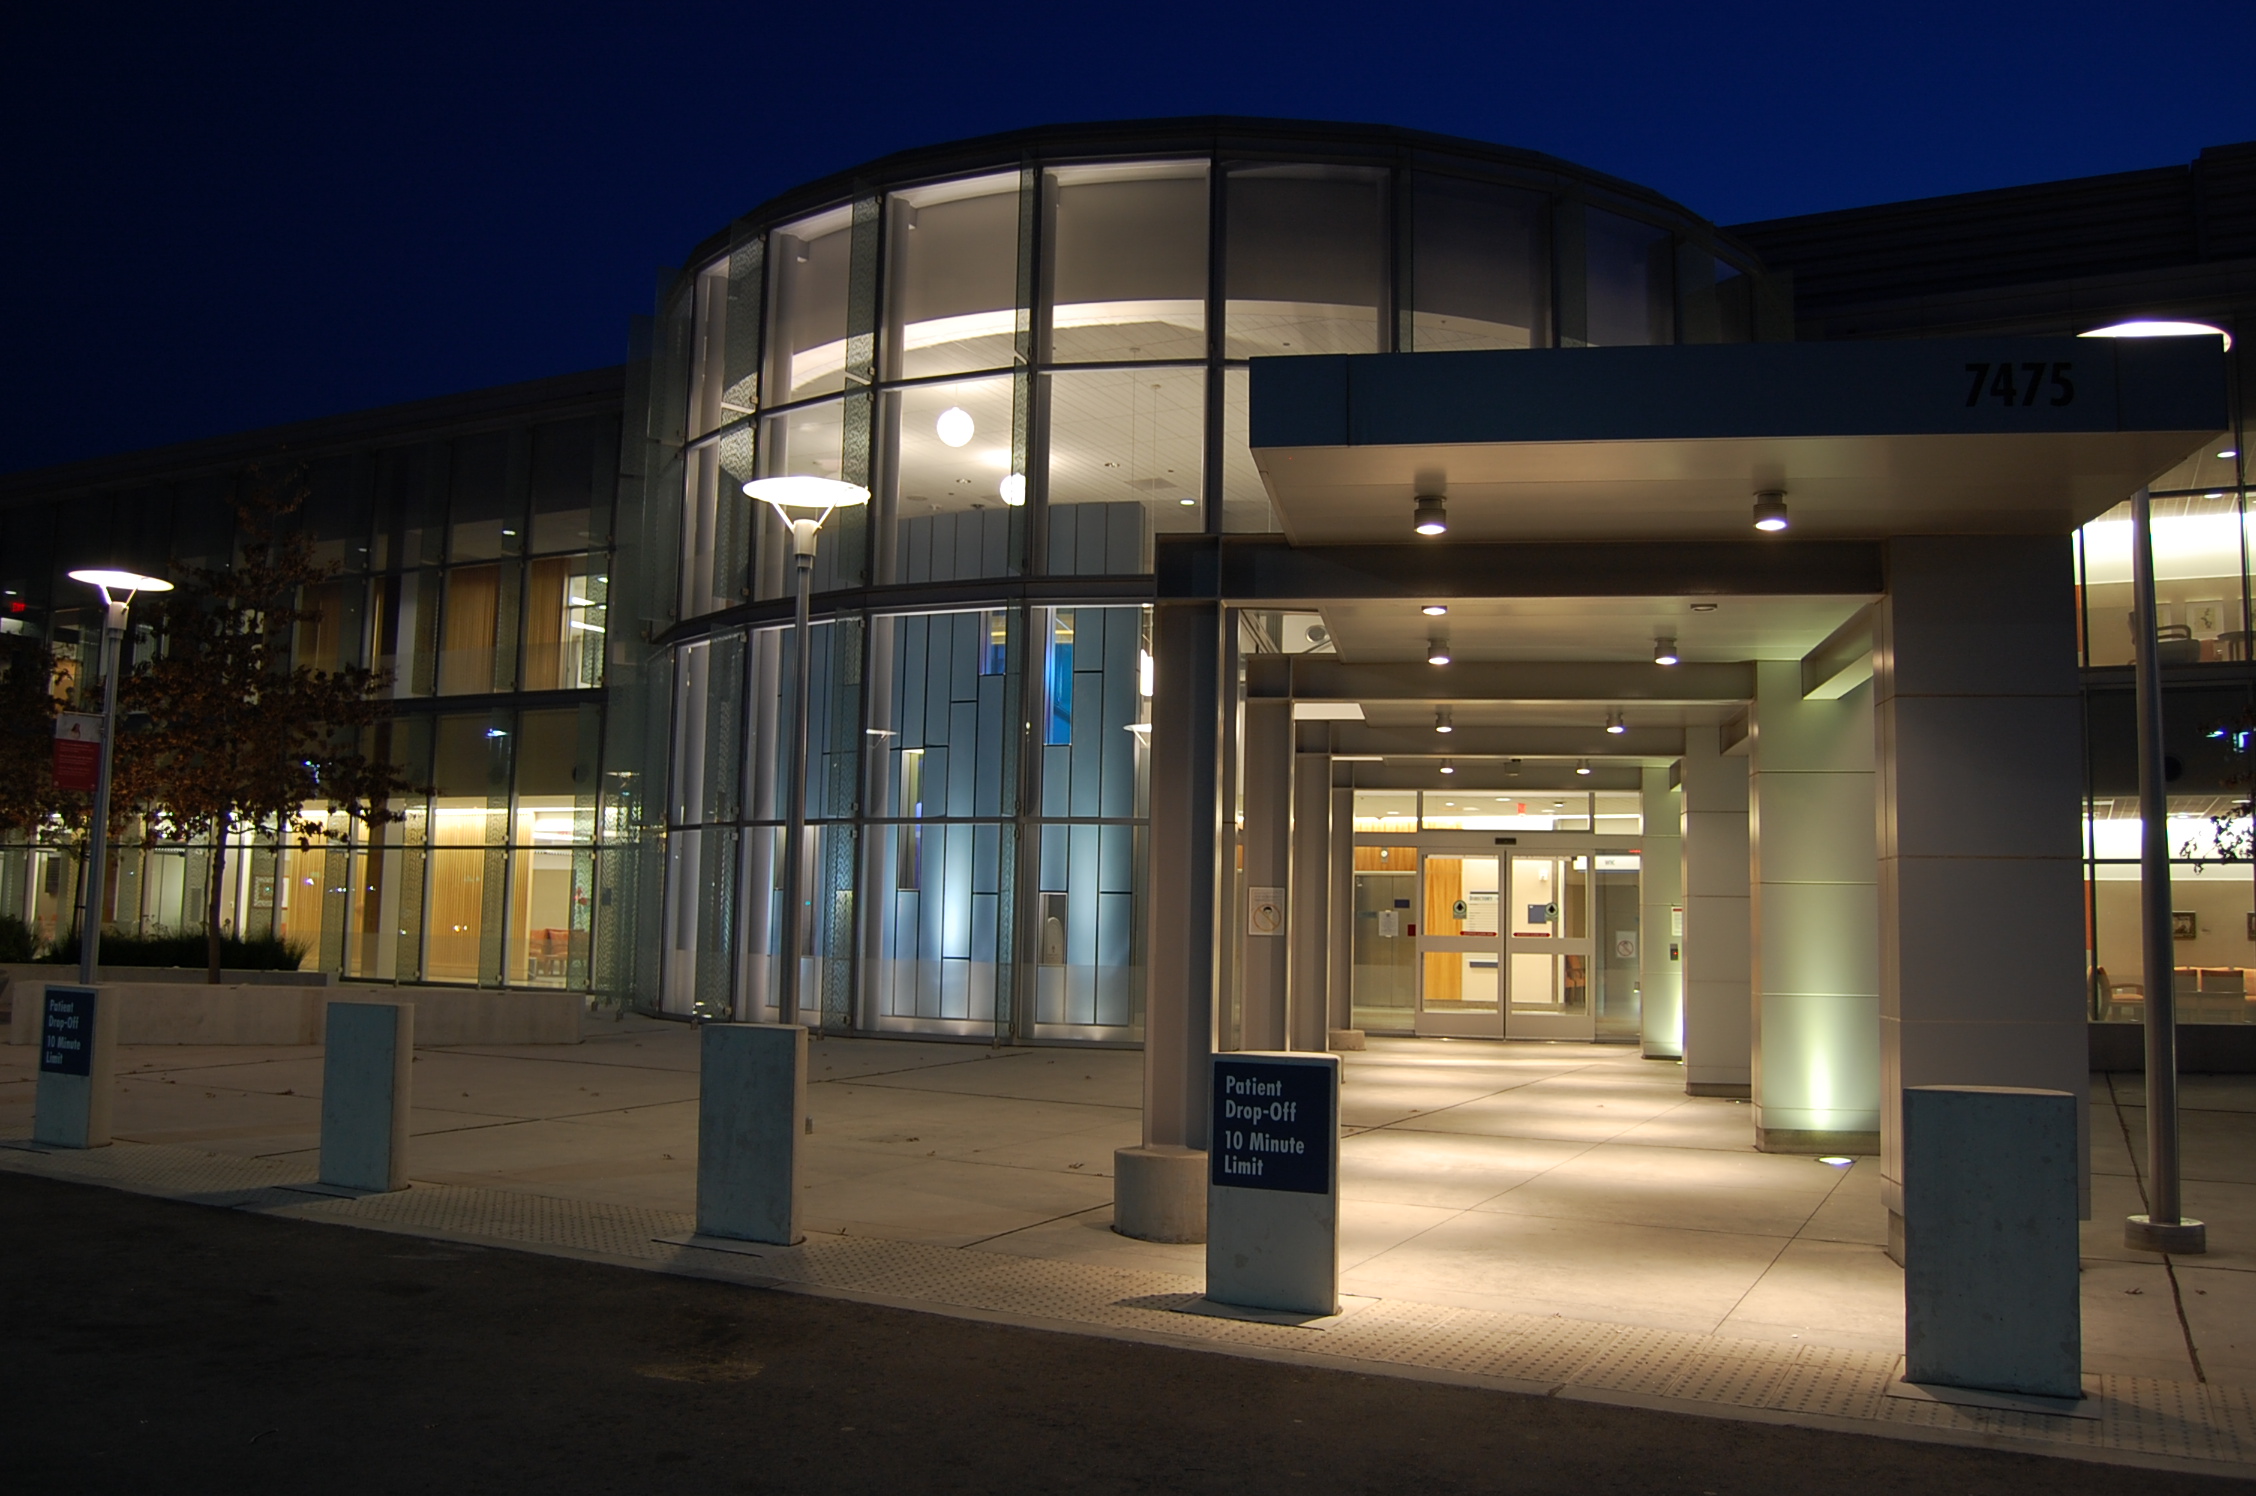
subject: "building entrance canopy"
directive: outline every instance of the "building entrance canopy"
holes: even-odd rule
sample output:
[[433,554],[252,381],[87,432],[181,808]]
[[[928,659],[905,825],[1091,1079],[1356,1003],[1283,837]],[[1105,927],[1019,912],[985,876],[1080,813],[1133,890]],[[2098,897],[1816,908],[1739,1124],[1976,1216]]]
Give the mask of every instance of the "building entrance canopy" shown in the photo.
[[2217,338],[2137,340],[2038,338],[1604,348],[1254,359],[1251,377],[1251,447],[1285,535],[1298,547],[1410,541],[1414,497],[1444,496],[1452,540],[1555,542],[1748,539],[1755,494],[1783,491],[1796,539],[1879,539],[1906,534],[2069,534],[2187,456],[2228,425],[2225,357]]

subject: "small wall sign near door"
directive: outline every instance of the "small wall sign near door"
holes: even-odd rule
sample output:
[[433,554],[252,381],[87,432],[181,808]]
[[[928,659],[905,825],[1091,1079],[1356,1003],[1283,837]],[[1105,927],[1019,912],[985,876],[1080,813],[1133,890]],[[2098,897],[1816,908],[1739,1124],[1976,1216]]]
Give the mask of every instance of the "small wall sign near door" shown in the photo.
[[1247,934],[1259,936],[1279,936],[1283,933],[1285,889],[1270,887],[1251,887],[1249,891]]
[[2179,940],[2192,940],[2198,937],[2198,918],[2195,912],[2181,912],[2172,913],[2172,930],[2173,938]]
[[51,985],[47,986],[41,1044],[40,1069],[44,1073],[85,1077],[90,1075],[94,1027],[94,1007],[99,998],[96,990],[90,987]]

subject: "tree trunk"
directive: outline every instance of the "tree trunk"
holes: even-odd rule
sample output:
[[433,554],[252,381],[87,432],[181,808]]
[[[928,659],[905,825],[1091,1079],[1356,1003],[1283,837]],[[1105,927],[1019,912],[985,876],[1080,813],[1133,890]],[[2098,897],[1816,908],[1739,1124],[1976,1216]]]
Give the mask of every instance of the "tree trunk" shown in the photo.
[[207,921],[207,984],[220,985],[222,972],[220,914],[226,862],[227,818],[221,817],[215,825],[213,836],[213,853],[208,890]]

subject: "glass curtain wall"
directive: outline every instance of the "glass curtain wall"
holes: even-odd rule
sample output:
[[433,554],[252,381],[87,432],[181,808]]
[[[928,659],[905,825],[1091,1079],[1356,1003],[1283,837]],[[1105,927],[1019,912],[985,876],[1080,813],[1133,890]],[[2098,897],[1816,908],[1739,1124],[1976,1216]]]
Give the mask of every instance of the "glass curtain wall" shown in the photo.
[[680,283],[665,315],[680,362],[654,366],[654,431],[678,399],[678,587],[669,664],[662,1007],[753,1018],[771,1001],[782,913],[781,750],[791,740],[788,534],[740,493],[750,477],[809,473],[868,486],[870,506],[834,515],[821,532],[814,588],[956,589],[817,622],[810,744],[807,985],[828,1023],[868,1030],[1132,1040],[1141,1030],[1149,611],[1049,580],[1038,604],[1001,585],[986,603],[961,583],[1148,575],[1160,534],[1273,531],[1276,523],[1247,442],[1248,360],[1254,356],[1556,346],[1554,283],[1593,279],[1593,341],[1673,341],[1672,229],[1627,218],[1570,237],[1552,192],[1427,169],[1221,156],[1022,162],[949,180],[871,185],[849,202],[733,231],[729,250]]
[[[2244,463],[2237,434],[2154,481],[2151,501],[2158,655],[2165,671],[2165,732],[2172,770],[2166,794],[2175,959],[2170,977],[2180,1022],[2256,1023],[2256,846],[2249,806],[2256,789],[2256,695],[2248,684],[2251,534]],[[2158,974],[2145,970],[2139,897],[2142,834],[2129,677],[2137,637],[2132,613],[2130,505],[2126,502],[2082,528],[2075,545],[2082,655],[2092,674],[2085,698],[2088,779],[2084,844],[2090,1013],[2096,1021],[2139,1022]]]

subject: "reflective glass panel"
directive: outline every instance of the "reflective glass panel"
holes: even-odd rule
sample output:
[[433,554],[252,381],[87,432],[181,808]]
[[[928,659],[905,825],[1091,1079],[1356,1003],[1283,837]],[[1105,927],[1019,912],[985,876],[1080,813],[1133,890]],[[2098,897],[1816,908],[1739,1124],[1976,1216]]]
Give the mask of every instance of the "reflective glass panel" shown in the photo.
[[1062,363],[1203,358],[1205,354],[1207,267],[1207,167],[1205,162],[1144,162],[1131,164],[1053,168],[1046,173],[1050,291],[1045,361]]
[[1202,530],[1201,481],[1204,443],[1205,371],[1179,368],[1133,368],[1097,371],[1068,371],[1049,376],[1049,435],[1050,571],[1054,574],[1134,573],[1151,570],[1150,538],[1153,533]]
[[1250,376],[1245,368],[1224,369],[1223,494],[1223,530],[1232,533],[1260,533],[1277,531],[1278,526],[1263,482],[1250,450]]
[[[2216,491],[2151,501],[2158,640],[2163,665],[2250,659],[2250,632],[2243,615],[2242,557],[2246,543],[2256,542],[2256,527],[2249,526],[2232,491],[2234,462],[2212,455],[2230,444],[2223,442],[2154,483],[2157,489],[2188,488],[2216,482]],[[2083,592],[2086,663],[2095,666],[2130,665],[2134,649],[2130,506],[2126,501],[2084,527],[2076,535]]]
[[1414,231],[1409,348],[1422,352],[1470,349],[1523,348],[1548,345],[1548,270],[1543,199],[1538,194],[1419,172],[1411,179]]
[[1373,168],[1297,165],[1237,168],[1231,172],[1228,187],[1226,356],[1233,358],[1281,354],[1363,353],[1380,350],[1385,286],[1384,208],[1385,172]]
[[851,253],[852,209],[843,206],[778,229],[770,237],[768,252],[769,309],[767,342],[769,403],[782,403],[844,388]]
[[891,194],[887,202],[889,254],[886,377],[911,378],[1012,366],[1019,323],[1017,304],[1020,191],[1016,172],[932,185]]
[[1015,569],[1010,517],[1025,503],[1025,478],[1013,473],[1015,377],[1001,376],[913,385],[885,393],[883,406],[893,442],[897,529],[894,580],[919,582],[1011,574]]
[[1658,345],[1674,343],[1672,242],[1667,230],[1592,209],[1586,219],[1586,268],[1588,341],[1593,346]]

